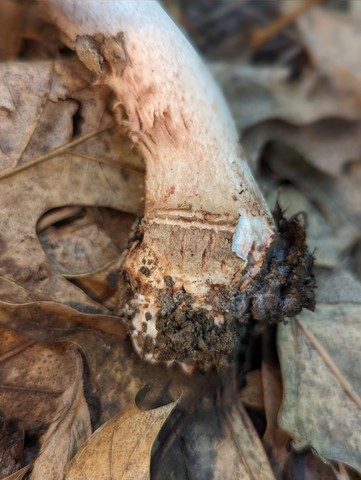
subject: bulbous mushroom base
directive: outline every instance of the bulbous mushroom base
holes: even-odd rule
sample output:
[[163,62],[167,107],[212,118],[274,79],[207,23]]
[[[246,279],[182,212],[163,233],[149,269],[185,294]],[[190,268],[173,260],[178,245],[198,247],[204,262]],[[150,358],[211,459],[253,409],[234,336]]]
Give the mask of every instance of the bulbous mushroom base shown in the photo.
[[136,349],[144,359],[153,362],[179,363],[186,371],[206,370],[212,367],[220,368],[232,363],[242,340],[254,329],[258,329],[268,323],[280,322],[286,317],[294,317],[304,308],[313,309],[315,302],[314,290],[315,286],[313,271],[313,256],[307,249],[304,230],[296,217],[286,220],[277,206],[274,216],[278,231],[265,255],[263,264],[257,275],[244,288],[224,285],[211,285],[202,305],[183,289],[178,287],[170,276],[165,276],[163,286],[157,289],[155,301],[150,304],[139,293],[134,295],[137,308],[131,327],[131,335]]

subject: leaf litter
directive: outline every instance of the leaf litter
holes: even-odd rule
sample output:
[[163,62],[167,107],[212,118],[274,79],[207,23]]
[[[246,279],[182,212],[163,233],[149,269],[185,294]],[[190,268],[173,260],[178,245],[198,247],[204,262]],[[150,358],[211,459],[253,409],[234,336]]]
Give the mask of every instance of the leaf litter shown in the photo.
[[[315,248],[319,303],[314,314],[305,313],[278,328],[277,359],[275,332],[265,331],[260,338],[251,339],[246,354],[231,372],[219,379],[210,376],[190,378],[173,368],[149,366],[138,359],[125,335],[127,292],[121,272],[122,258],[143,211],[144,165],[111,112],[112,94],[106,88],[93,84],[92,74],[75,58],[61,53],[61,41],[37,2],[4,1],[0,7],[0,19],[7,18],[0,41],[0,186],[0,274],[1,374],[2,408],[1,475],[7,478],[62,478],[66,467],[68,478],[89,478],[78,461],[85,453],[98,478],[114,466],[126,472],[122,478],[297,478],[324,479],[334,478],[353,479],[361,471],[358,362],[361,279],[358,256],[361,235],[359,131],[360,113],[358,74],[359,12],[356,1],[343,2],[329,1],[305,11],[280,29],[281,19],[300,2],[237,2],[195,6],[187,0],[166,0],[167,7],[194,37],[228,97],[244,148],[272,209],[277,199],[288,215],[307,212],[309,246]],[[146,397],[146,412],[128,407],[150,378],[152,388]],[[98,442],[105,455],[98,463],[89,442]],[[254,32],[268,32],[266,40],[256,45]]]

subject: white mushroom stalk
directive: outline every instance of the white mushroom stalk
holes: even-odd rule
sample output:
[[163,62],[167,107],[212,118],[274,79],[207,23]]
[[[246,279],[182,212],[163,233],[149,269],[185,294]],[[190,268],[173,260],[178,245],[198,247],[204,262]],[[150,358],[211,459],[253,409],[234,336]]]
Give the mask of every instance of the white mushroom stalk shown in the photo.
[[142,224],[143,240],[130,249],[124,266],[133,287],[135,312],[132,322],[131,333],[136,348],[146,358],[153,361],[175,361],[185,364],[211,364],[228,355],[234,346],[234,331],[224,324],[237,321],[229,313],[235,298],[259,272],[275,234],[274,222],[250,172],[237,138],[237,133],[229,111],[219,90],[204,64],[187,40],[156,1],[138,0],[48,0],[48,7],[68,46],[76,51],[81,61],[95,74],[97,83],[107,84],[115,93],[117,101],[113,106],[115,115],[127,126],[130,138],[143,154],[146,164],[145,210]]

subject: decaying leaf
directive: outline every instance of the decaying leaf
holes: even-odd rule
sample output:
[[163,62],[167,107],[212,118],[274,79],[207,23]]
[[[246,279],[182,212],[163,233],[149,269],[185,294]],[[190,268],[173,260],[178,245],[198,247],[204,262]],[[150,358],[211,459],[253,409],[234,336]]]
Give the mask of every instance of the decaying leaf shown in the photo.
[[106,267],[118,261],[127,247],[137,218],[135,214],[127,213],[100,207],[69,206],[50,211],[38,221],[37,231],[43,248],[48,255],[49,261],[55,270],[68,278],[83,278],[88,275],[101,271]]
[[3,0],[1,9],[0,24],[0,29],[2,33],[0,40],[0,59],[2,60],[14,59],[18,55],[21,45],[22,38],[20,25],[24,27],[26,6],[25,2],[16,2],[13,0]]
[[242,142],[249,155],[250,162],[256,166],[264,148],[269,142],[281,142],[295,150],[313,166],[328,176],[336,177],[341,174],[349,162],[358,160],[361,146],[360,134],[361,122],[352,122],[338,118],[329,118],[301,126],[276,120],[263,122],[245,131],[242,137]]
[[361,389],[359,371],[359,356],[361,340],[360,329],[361,309],[359,304],[342,303],[337,305],[319,304],[315,314],[303,313],[289,324],[281,326],[279,330],[278,345],[285,388],[285,397],[279,420],[281,427],[295,435],[295,448],[312,447],[319,455],[328,460],[340,461],[360,471],[361,467],[361,402],[360,395]]
[[[28,461],[32,461],[37,453],[36,449],[39,441],[43,444],[42,451],[35,462],[35,468],[40,464],[44,465],[50,459],[60,470],[90,433],[90,421],[88,407],[83,395],[82,368],[82,360],[78,352],[68,344],[47,345],[43,343],[36,342],[12,330],[1,328],[0,387],[2,402],[1,409],[4,420],[8,422],[15,419],[24,435],[33,436],[33,451],[29,450],[29,445],[23,445],[27,450],[25,456]],[[53,462],[53,449],[49,449],[49,443],[55,440],[58,448],[57,462]],[[60,478],[59,471],[53,478]],[[24,457],[18,460],[24,462]]]
[[[42,478],[47,478],[55,480],[62,480],[64,477],[64,467],[90,435],[91,431],[90,417],[88,405],[85,399],[83,389],[81,356],[79,356],[75,371],[77,375],[75,380],[64,392],[58,400],[53,419],[47,431],[41,439],[41,449],[34,463],[30,479],[35,480]],[[54,459],[54,452],[56,452],[56,459]]]
[[22,480],[28,472],[31,467],[31,465],[27,465],[16,472],[5,477],[1,480]]
[[231,480],[236,478],[249,479],[261,479],[274,480],[275,478],[259,437],[240,399],[236,397],[234,392],[228,387],[225,396],[221,396],[218,400],[210,394],[196,402],[188,400],[192,405],[176,410],[174,423],[167,431],[163,432],[153,456],[152,471],[152,479],[159,480],[166,478],[178,480],[204,478],[212,478],[216,480]]
[[257,66],[240,65],[236,64],[215,64],[212,69],[223,88],[228,99],[237,125],[241,132],[255,125],[271,119],[283,120],[295,125],[303,125],[315,122],[327,117],[336,118],[341,117],[346,120],[360,120],[360,106],[352,100],[354,98],[341,90],[337,90],[325,80],[314,75],[304,75],[297,84],[289,79],[289,72],[283,68],[264,68]]
[[[2,114],[1,163],[3,168],[0,174],[1,195],[0,208],[0,298],[5,301],[20,302],[39,299],[58,301],[85,309],[93,308],[103,312],[107,310],[92,300],[50,266],[47,258],[39,243],[36,233],[37,222],[44,213],[66,205],[103,206],[138,215],[142,212],[143,173],[138,156],[129,154],[123,164],[120,151],[126,151],[127,143],[119,128],[112,125],[106,112],[105,99],[109,93],[100,88],[87,90],[82,67],[72,60],[68,63],[34,62],[26,66],[17,63],[1,65],[1,88],[3,92],[0,109]],[[75,132],[74,117],[85,102],[81,113],[83,121],[80,130],[81,136],[73,140]],[[86,263],[87,250],[78,247],[72,256]],[[89,134],[90,126],[95,126]],[[85,273],[81,267],[79,274]]]
[[112,419],[99,428],[82,447],[66,469],[65,478],[69,480],[88,480],[94,478],[130,480],[134,479],[145,480],[149,479],[150,461],[150,454],[153,443],[159,431],[175,406],[175,402],[153,410],[143,411],[139,410],[134,406],[130,407],[125,413]]
[[316,64],[320,73],[327,76],[332,83],[339,89],[343,90],[353,97],[356,103],[360,104],[360,88],[361,70],[357,51],[358,52],[361,45],[361,37],[359,27],[359,20],[357,17],[338,12],[327,11],[326,9],[316,8],[298,19],[298,25],[301,31],[303,40],[313,60]]
[[158,405],[179,397],[182,393],[195,392],[201,387],[205,380],[200,373],[192,378],[177,370],[163,366],[150,366],[140,360],[132,348],[127,337],[124,321],[117,316],[95,315],[82,313],[63,305],[50,302],[40,302],[17,305],[0,303],[0,323],[4,329],[12,329],[27,336],[26,338],[35,342],[63,342],[75,345],[82,355],[89,373],[87,389],[92,408],[93,421],[97,427],[118,413],[123,411],[134,398],[139,389],[150,383],[154,392],[153,401]]
[[289,446],[291,439],[288,433],[281,429],[278,424],[278,416],[283,394],[281,373],[274,342],[276,331],[275,327],[269,327],[263,333],[262,338],[263,356],[261,372],[264,395],[264,405],[266,420],[266,427],[262,439],[264,447],[269,457],[274,472],[284,472],[287,462],[292,463],[294,455]]

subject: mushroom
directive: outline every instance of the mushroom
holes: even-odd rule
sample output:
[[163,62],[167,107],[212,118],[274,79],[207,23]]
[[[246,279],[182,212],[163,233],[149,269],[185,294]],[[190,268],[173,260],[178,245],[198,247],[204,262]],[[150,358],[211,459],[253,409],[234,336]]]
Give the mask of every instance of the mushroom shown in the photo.
[[[227,363],[245,330],[244,324],[262,308],[264,301],[257,292],[264,291],[259,275],[264,278],[270,267],[269,251],[274,252],[280,238],[275,223],[247,165],[230,112],[220,91],[203,62],[185,37],[156,1],[132,0],[49,0],[46,6],[62,34],[64,42],[75,51],[84,65],[94,73],[95,82],[108,85],[118,100],[113,104],[114,116],[127,127],[130,138],[143,155],[146,165],[145,210],[141,226],[142,240],[130,247],[124,266],[134,293],[132,304],[134,311],[129,329],[136,349],[145,359],[156,362],[178,362],[190,369],[196,366],[202,368]],[[280,298],[271,304],[280,305]]]

